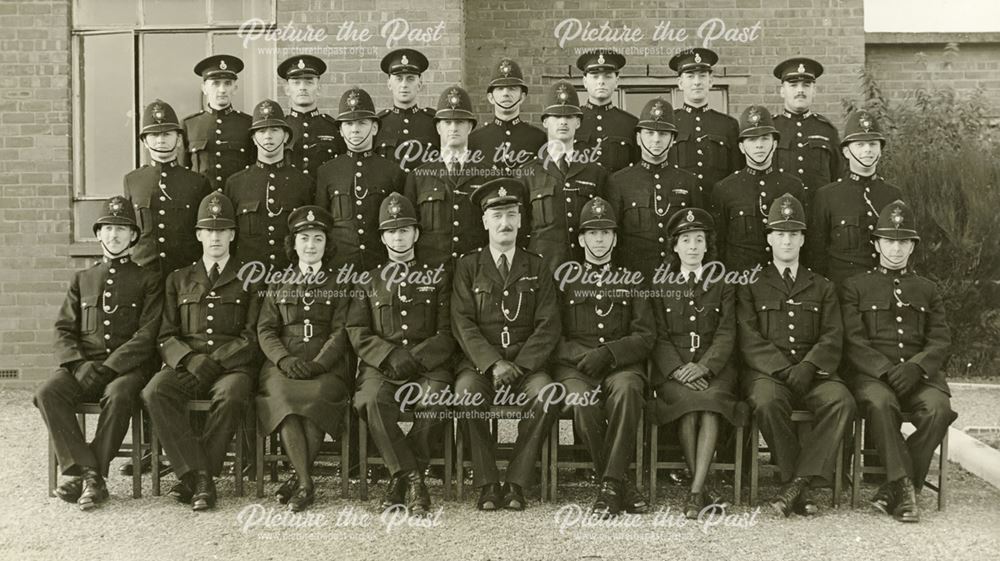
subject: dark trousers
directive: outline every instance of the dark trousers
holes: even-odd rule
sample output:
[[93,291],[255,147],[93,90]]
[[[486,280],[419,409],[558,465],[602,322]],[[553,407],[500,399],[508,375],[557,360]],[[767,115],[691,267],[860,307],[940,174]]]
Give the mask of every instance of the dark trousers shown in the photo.
[[[411,409],[415,412],[413,424],[408,434],[404,434],[398,423],[402,411],[395,392],[400,389],[400,384],[391,382],[380,374],[369,371],[360,382],[354,401],[357,414],[368,423],[369,433],[380,452],[388,470],[395,476],[407,471],[422,470],[428,465],[433,444],[443,436],[445,406],[428,406],[417,404]],[[420,384],[423,395],[440,393],[448,387],[447,383],[422,377],[414,381]]]
[[[63,475],[79,475],[82,467],[92,468],[107,476],[110,463],[120,448],[129,427],[133,411],[138,401],[139,395],[149,375],[138,369],[119,376],[103,387],[85,392],[69,369],[59,368],[36,392],[34,403],[39,410],[48,428]],[[101,411],[93,441],[89,445],[76,419],[76,408],[79,403],[99,400]]]
[[601,399],[598,404],[592,404],[590,399],[587,404],[566,405],[566,409],[572,409],[574,424],[583,443],[590,453],[597,473],[603,477],[623,481],[635,451],[635,441],[644,404],[643,394],[644,380],[637,370],[622,370],[609,374],[602,382],[579,375],[563,379],[559,376],[569,395],[590,392],[599,386]]
[[[907,396],[899,397],[887,383],[869,376],[857,375],[851,385],[860,410],[866,414],[869,430],[882,461],[886,468],[888,481],[895,481],[905,476],[910,477],[917,489],[921,488],[926,477],[935,450],[957,415],[951,408],[949,396],[943,391],[922,383]],[[904,440],[900,430],[903,411],[911,413],[911,421],[917,430]]]
[[[553,383],[548,373],[537,371],[525,375],[513,385],[511,395],[517,396],[523,394],[525,398],[512,458],[508,467],[506,480],[527,489],[534,480],[535,464],[539,458],[542,446],[553,422],[558,419],[559,405],[543,410],[544,402],[538,399],[540,392],[548,385]],[[470,445],[470,457],[474,471],[474,486],[478,487],[499,482],[499,474],[496,464],[496,441],[490,430],[490,420],[484,417],[463,416],[459,421],[463,426]],[[455,392],[458,396],[467,394],[482,396],[481,406],[461,405],[457,408],[463,413],[486,412],[494,402],[495,391],[492,380],[484,374],[477,372],[467,358],[458,364]]]
[[[214,477],[220,474],[227,448],[234,435],[237,424],[243,419],[253,390],[253,381],[249,375],[241,371],[224,373],[209,389],[196,393],[187,389],[180,381],[175,370],[166,367],[154,376],[142,392],[142,396],[153,422],[153,426],[178,478],[192,471],[209,471]],[[196,435],[189,420],[187,402],[194,399],[204,399],[212,402],[200,437]]]
[[[829,483],[833,482],[837,452],[842,443],[843,433],[854,418],[856,411],[855,401],[845,385],[839,381],[827,380],[815,381],[808,393],[800,397],[794,396],[790,388],[779,380],[763,375],[757,375],[750,380],[745,390],[758,426],[775,459],[784,483],[795,477],[820,477]],[[793,409],[806,409],[814,414],[815,419],[811,428],[800,443],[791,415]]]

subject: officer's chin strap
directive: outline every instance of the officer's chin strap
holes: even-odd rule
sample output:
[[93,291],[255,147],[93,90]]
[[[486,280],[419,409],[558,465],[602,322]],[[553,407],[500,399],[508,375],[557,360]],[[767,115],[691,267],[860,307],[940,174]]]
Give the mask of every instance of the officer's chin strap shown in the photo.
[[346,143],[350,144],[351,148],[356,148],[365,144],[371,137],[374,130],[374,126],[369,128],[369,131],[363,139],[357,143],[353,143],[345,137],[344,138]]
[[111,259],[116,259],[121,256],[127,253],[131,248],[128,244],[124,249],[119,252],[112,252],[108,247],[102,239],[100,242],[105,256]]
[[644,150],[650,154],[654,158],[658,158],[669,150],[673,143],[673,140],[667,143],[667,146],[662,151],[655,153],[646,146],[642,138],[642,136],[640,133],[639,138],[640,144]]
[[411,244],[407,249],[401,251],[397,250],[388,245],[386,245],[388,251],[396,255],[404,255],[414,250],[415,244]]
[[850,154],[852,159],[864,168],[870,168],[874,170],[877,164],[881,157],[881,154],[878,155],[870,166],[863,164],[860,160],[855,154],[853,149],[848,145],[848,150]]
[[745,154],[746,157],[757,166],[761,166],[771,158],[775,150],[777,144],[776,140],[772,145],[772,146],[767,155],[759,161],[754,158],[747,151]]
[[495,100],[495,104],[505,110],[509,110],[523,102],[525,97],[523,94],[519,96],[518,100],[514,102],[509,105],[505,105]]
[[266,148],[257,140],[256,135],[254,135],[254,143],[262,150],[269,155],[277,153],[284,148],[284,142],[279,143],[275,149],[269,150]]
[[144,138],[143,142],[148,149],[154,152],[162,154],[167,154],[175,152],[179,140],[175,140],[173,147],[167,150],[162,149],[158,149],[151,146],[146,138]]
[[583,244],[588,254],[593,256],[596,260],[602,260],[606,256],[611,253],[615,246],[617,238],[617,234],[614,234],[614,238],[606,251],[598,255],[597,253],[592,250],[587,242],[586,237],[584,237]]

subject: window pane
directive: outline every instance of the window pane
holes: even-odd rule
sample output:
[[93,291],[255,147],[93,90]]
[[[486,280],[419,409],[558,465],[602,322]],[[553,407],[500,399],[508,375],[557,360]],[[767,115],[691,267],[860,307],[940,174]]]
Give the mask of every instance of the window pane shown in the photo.
[[[171,105],[181,120],[202,109],[200,85],[201,79],[193,73],[194,64],[205,56],[208,33],[156,33],[142,35],[141,88],[141,106],[144,107],[158,97]],[[148,162],[148,152],[140,143],[139,147],[142,163]]]
[[123,175],[134,168],[134,148],[135,129],[133,111],[134,58],[132,34],[118,34],[81,37],[82,70],[81,74],[82,92],[81,119],[83,131],[83,194],[87,196],[111,195],[121,193]]
[[218,33],[213,36],[213,54],[228,54],[237,56],[245,62],[245,68],[239,75],[239,86],[234,103],[235,108],[246,113],[251,113],[255,104],[266,98],[275,99],[274,89],[277,81],[275,55],[271,50],[273,43],[264,46],[261,41],[249,41],[245,49],[243,45],[244,39],[234,34],[227,34]]
[[213,3],[212,10],[213,23],[241,23],[251,18],[257,18],[269,23],[274,22],[274,16],[271,9],[272,0],[209,0]]
[[[103,210],[104,200],[83,200],[74,202],[73,207],[74,221],[74,241],[81,242],[95,241],[95,236],[93,230],[93,224],[100,216],[101,211]],[[121,181],[119,181],[119,186],[121,185]]]
[[74,6],[73,19],[75,27],[88,27],[121,25],[132,26],[138,24],[136,0],[74,0]]
[[143,5],[144,25],[204,25],[208,23],[207,10],[207,0],[141,0]]

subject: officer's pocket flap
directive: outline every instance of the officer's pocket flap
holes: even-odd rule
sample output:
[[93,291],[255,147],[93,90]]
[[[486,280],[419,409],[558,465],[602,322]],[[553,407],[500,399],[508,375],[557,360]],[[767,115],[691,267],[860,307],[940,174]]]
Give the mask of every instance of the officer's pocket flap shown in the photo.
[[729,220],[734,220],[743,217],[750,217],[754,216],[754,206],[736,206],[728,209],[728,215]]
[[550,184],[544,184],[531,189],[530,199],[535,200],[553,196],[554,192],[554,186]]
[[810,138],[807,142],[808,146],[811,148],[829,149],[831,145],[829,141],[819,138]]
[[190,139],[188,142],[188,152],[194,152],[204,150],[208,144],[208,139]]
[[802,308],[806,311],[812,312],[819,313],[821,308],[820,303],[815,301],[802,301]]
[[774,300],[776,301],[763,301],[755,303],[759,311],[780,311],[782,306],[780,301]]
[[791,149],[793,142],[791,135],[784,135],[778,140],[777,147],[780,149]]
[[152,193],[147,193],[141,196],[132,198],[133,205],[136,209],[143,208],[150,208],[152,199]]
[[691,140],[690,131],[679,131],[677,133],[675,143],[683,142]]
[[473,285],[473,292],[476,294],[491,294],[492,290],[493,283],[486,281],[476,281]]
[[538,287],[538,282],[537,278],[526,278],[517,280],[515,284],[515,289],[520,293],[531,292],[535,292]]
[[442,189],[435,189],[427,192],[421,195],[418,202],[419,203],[431,201],[445,201],[445,191]]
[[699,140],[702,141],[712,142],[720,144],[725,144],[726,140],[725,136],[714,134],[709,133],[699,137]]
[[866,311],[878,311],[891,309],[891,302],[886,299],[882,299],[878,300],[861,300],[859,303],[859,310],[863,312]]
[[195,291],[193,292],[183,292],[178,294],[178,303],[179,305],[196,303],[200,302],[203,296],[202,292]]
[[254,200],[252,201],[247,201],[240,203],[237,209],[237,215],[245,214],[250,213],[256,213],[259,207],[260,201],[258,200]]
[[833,221],[833,227],[842,226],[859,226],[859,219],[857,215],[841,215],[839,216],[834,216]]

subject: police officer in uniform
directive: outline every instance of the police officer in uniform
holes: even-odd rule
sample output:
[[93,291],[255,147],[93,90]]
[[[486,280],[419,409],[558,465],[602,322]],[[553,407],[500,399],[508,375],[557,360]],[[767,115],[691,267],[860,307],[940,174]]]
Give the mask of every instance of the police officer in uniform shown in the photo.
[[[534,470],[546,435],[558,417],[558,406],[544,408],[545,400],[561,390],[544,369],[559,340],[561,329],[556,291],[551,274],[538,255],[519,248],[516,243],[525,191],[523,184],[513,178],[498,178],[485,183],[473,193],[472,200],[484,210],[483,225],[489,232],[489,246],[461,257],[456,266],[451,307],[453,333],[464,354],[456,368],[455,394],[476,396],[477,404],[464,400],[457,409],[472,414],[460,420],[469,441],[475,478],[474,485],[481,489],[476,507],[481,510],[509,509],[522,510],[526,504],[522,490],[532,483]],[[495,459],[496,441],[490,431],[489,420],[481,416],[493,403],[500,388],[504,388],[505,404],[521,398],[524,407],[512,458],[507,470],[507,484],[501,487]]]
[[[770,505],[786,517],[793,512],[804,515],[815,515],[819,509],[808,493],[812,483],[832,483],[837,453],[845,430],[856,413],[855,401],[837,373],[843,345],[843,326],[834,286],[831,282],[801,265],[799,259],[806,229],[804,209],[795,197],[785,193],[769,209],[767,226],[773,259],[762,271],[756,282],[738,287],[737,295],[737,316],[739,331],[739,346],[745,367],[741,380],[743,389],[759,427],[774,456],[784,485]],[[793,409],[807,409],[816,416],[812,427],[800,442],[790,416]]]
[[841,146],[850,168],[841,178],[820,188],[815,194],[810,219],[811,234],[808,254],[814,269],[839,285],[848,278],[871,269],[879,260],[870,237],[880,217],[879,211],[891,202],[903,198],[900,188],[885,181],[876,171],[886,140],[873,116],[865,110],[852,112],[848,117]]
[[488,158],[476,158],[476,154],[469,149],[470,134],[476,123],[469,94],[460,86],[453,86],[444,90],[439,98],[435,120],[440,137],[441,151],[439,159],[424,164],[407,176],[403,193],[415,205],[421,230],[416,246],[421,258],[431,265],[444,264],[451,268],[458,257],[487,243],[487,234],[481,227],[482,211],[469,197],[476,188],[491,177],[487,174],[491,168]]
[[221,190],[227,178],[234,173],[245,168],[254,161],[254,153],[249,132],[252,120],[251,116],[236,110],[232,105],[232,98],[237,90],[237,75],[245,66],[239,58],[229,55],[213,55],[202,60],[194,68],[194,72],[202,78],[202,91],[206,98],[208,107],[182,120],[185,145],[185,160],[191,169],[207,177],[213,189]]
[[[228,446],[251,398],[258,367],[260,351],[257,342],[257,324],[259,309],[258,286],[237,277],[241,265],[230,253],[230,244],[236,237],[236,214],[232,203],[224,194],[215,192],[207,196],[200,204],[197,225],[197,236],[203,247],[202,259],[175,271],[167,277],[162,322],[159,334],[159,350],[165,365],[143,389],[142,396],[158,436],[180,482],[169,491],[170,496],[198,511],[212,508],[217,500],[214,477],[219,475]],[[213,401],[201,435],[196,435],[189,422],[187,404],[191,399],[205,399]]]
[[626,63],[625,57],[610,50],[598,50],[580,55],[575,64],[583,73],[583,84],[588,94],[588,99],[582,106],[582,122],[576,136],[600,151],[600,162],[610,174],[626,167],[638,158],[634,135],[638,119],[633,115],[613,105],[612,97],[616,94],[620,72]]
[[126,174],[124,178],[124,194],[135,210],[141,232],[138,242],[132,251],[132,260],[141,266],[159,271],[164,279],[171,271],[194,262],[200,254],[200,245],[193,233],[200,201],[212,190],[207,178],[180,165],[176,159],[178,142],[181,138],[182,129],[173,108],[164,101],[157,99],[145,107],[139,139],[149,150],[151,163]]
[[774,127],[770,112],[762,106],[751,105],[743,112],[740,122],[739,149],[745,156],[745,167],[716,184],[712,194],[716,228],[718,233],[720,259],[729,270],[746,270],[767,262],[770,258],[765,232],[767,227],[769,210],[774,200],[784,194],[790,194],[800,201],[804,200],[805,190],[800,180],[781,171],[774,162],[774,153],[781,136]]
[[669,256],[667,223],[670,216],[679,209],[703,206],[701,184],[695,175],[668,162],[668,153],[677,132],[672,106],[664,98],[654,98],[644,106],[635,130],[636,143],[641,147],[641,161],[611,175],[606,191],[608,200],[621,216],[620,230],[623,262],[628,269],[643,272],[646,278],[651,278],[653,268]]
[[[103,259],[90,268],[75,273],[55,324],[54,356],[60,368],[37,390],[34,401],[47,425],[51,442],[63,474],[71,477],[57,488],[56,493],[64,501],[77,503],[82,510],[92,509],[109,498],[105,481],[111,460],[115,457],[127,432],[141,390],[158,366],[155,342],[162,312],[163,290],[156,268],[143,268],[130,258],[130,252],[140,235],[132,205],[120,195],[107,200],[93,228],[103,250]],[[89,445],[76,419],[76,408],[80,403],[99,401],[102,407],[94,438]]]
[[601,517],[615,516],[624,510],[630,513],[644,513],[649,506],[626,473],[635,450],[635,439],[643,409],[645,378],[645,360],[655,342],[655,325],[649,301],[633,292],[642,286],[627,269],[612,264],[612,256],[617,240],[617,223],[613,208],[602,197],[595,197],[583,206],[579,222],[579,242],[584,247],[585,261],[568,263],[555,277],[560,284],[560,302],[563,330],[552,361],[552,379],[565,385],[567,395],[581,396],[569,408],[573,411],[575,428],[590,453],[601,482],[592,512]]
[[381,155],[399,163],[404,171],[408,172],[434,156],[433,152],[438,150],[438,135],[433,118],[435,111],[430,108],[420,108],[417,104],[417,97],[424,87],[421,75],[429,66],[427,58],[419,51],[404,48],[391,51],[381,60],[380,67],[389,77],[387,84],[393,98],[393,107],[379,112],[380,128],[376,143],[376,151]]
[[340,100],[337,120],[348,150],[322,166],[319,171],[314,204],[328,209],[333,217],[334,225],[331,235],[337,249],[334,266],[338,269],[345,264],[353,265],[357,272],[368,270],[384,262],[386,254],[379,241],[378,222],[379,207],[388,194],[402,191],[404,174],[396,163],[373,150],[374,140],[381,129],[380,119],[376,116],[373,100],[364,89],[352,88],[345,91]]
[[534,158],[546,141],[546,133],[540,129],[520,119],[521,103],[527,98],[528,88],[519,65],[513,60],[504,57],[496,66],[487,89],[487,98],[494,108],[494,118],[472,133],[469,138],[469,146],[471,150],[481,153],[485,161],[495,167],[509,170],[523,166]]
[[709,94],[712,84],[712,67],[718,62],[718,54],[706,48],[693,48],[679,53],[670,59],[669,67],[678,73],[678,86],[684,97],[683,107],[675,109],[675,124],[678,130],[674,148],[671,152],[671,161],[684,170],[694,173],[703,184],[706,201],[712,201],[711,191],[715,184],[743,166],[743,158],[737,147],[740,125],[733,117],[709,108]]
[[355,286],[356,294],[350,306],[348,333],[360,357],[359,388],[353,401],[360,417],[366,419],[370,432],[392,476],[382,507],[386,509],[404,505],[410,514],[421,515],[430,512],[430,498],[423,479],[423,471],[429,461],[434,443],[442,438],[442,429],[449,430],[442,417],[429,417],[430,413],[446,411],[446,406],[418,404],[413,408],[427,414],[417,416],[408,434],[404,434],[397,424],[401,410],[398,391],[406,384],[411,389],[403,395],[416,395],[443,396],[454,380],[453,359],[457,347],[451,331],[450,305],[451,291],[450,275],[441,264],[433,268],[417,256],[415,246],[420,231],[413,204],[400,194],[392,193],[381,204],[379,228],[390,258],[385,266],[372,269],[366,279]]
[[547,93],[546,106],[542,113],[542,122],[548,137],[547,145],[534,161],[525,168],[523,179],[528,189],[527,197],[530,202],[530,224],[528,249],[541,255],[547,268],[554,272],[565,260],[578,258],[580,250],[576,231],[581,210],[586,202],[606,189],[608,170],[594,160],[598,150],[576,140],[583,113],[575,89],[568,81],[560,81],[553,84]]
[[321,89],[319,80],[328,67],[320,58],[310,55],[297,55],[284,60],[277,68],[277,75],[286,81],[285,92],[289,98],[290,106],[286,119],[295,140],[289,147],[289,159],[292,164],[315,178],[316,172],[323,163],[346,151],[346,147],[340,135],[338,125],[332,116],[320,112],[317,105]]
[[839,142],[837,129],[826,117],[810,110],[815,92],[815,83],[824,70],[820,63],[809,58],[795,57],[782,62],[775,67],[773,73],[781,82],[780,93],[784,101],[783,112],[774,116],[774,125],[781,135],[777,151],[778,165],[782,170],[799,178],[808,189],[814,191],[836,179],[839,175],[841,156],[837,149]]
[[236,209],[239,232],[234,253],[238,261],[245,263],[258,260],[265,267],[279,272],[290,265],[282,244],[288,231],[288,215],[298,207],[310,204],[313,199],[313,180],[302,170],[292,166],[286,156],[286,147],[294,141],[291,129],[285,121],[281,107],[273,100],[263,100],[254,108],[254,120],[249,131],[256,148],[257,160],[253,165],[233,175],[226,181],[224,192]]
[[[922,488],[935,449],[957,416],[950,406],[950,392],[943,369],[946,362],[951,338],[941,294],[933,282],[915,273],[908,261],[919,240],[912,211],[904,202],[898,200],[881,209],[877,226],[873,233],[880,264],[873,270],[850,277],[841,286],[841,300],[845,330],[845,351],[847,379],[862,412],[867,415],[872,436],[887,471],[887,483],[881,486],[872,502],[875,507],[902,522],[918,522],[919,513],[915,492]],[[902,411],[910,412],[916,431],[904,439],[900,431]]]

